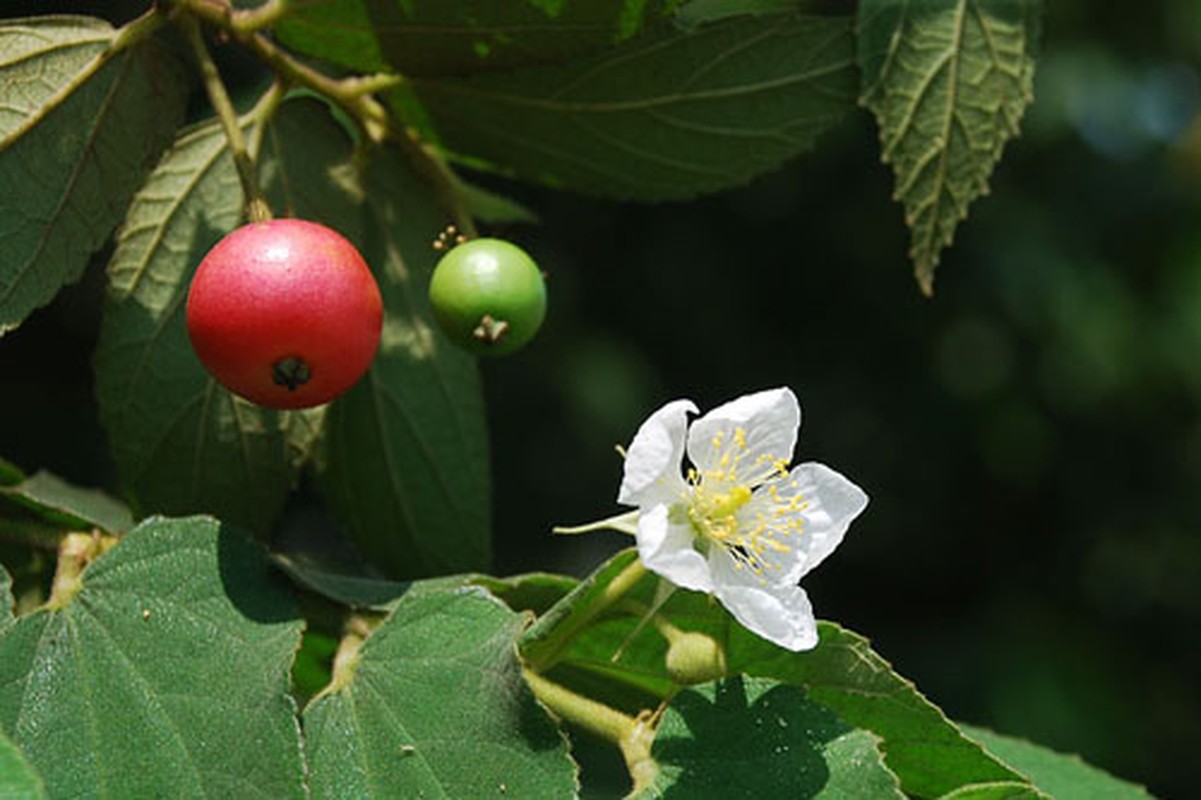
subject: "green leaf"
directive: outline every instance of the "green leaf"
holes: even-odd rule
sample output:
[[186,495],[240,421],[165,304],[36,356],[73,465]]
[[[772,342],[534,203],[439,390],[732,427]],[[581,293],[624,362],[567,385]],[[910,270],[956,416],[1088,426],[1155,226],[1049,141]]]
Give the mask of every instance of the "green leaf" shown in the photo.
[[150,38],[119,51],[109,49],[119,33],[102,21],[84,17],[50,16],[2,21],[0,31],[0,159],[0,238],[5,242],[5,257],[0,262],[0,334],[15,327],[35,308],[48,302],[63,285],[79,279],[91,253],[102,245],[120,219],[138,183],[168,142],[183,117],[187,92],[184,73],[169,51]]
[[1049,800],[1051,799],[1026,783],[1017,781],[998,781],[987,783],[967,785],[956,789],[942,796],[939,800]]
[[1062,754],[1024,740],[1002,735],[983,728],[959,724],[962,731],[981,744],[993,755],[1032,780],[1039,789],[1058,800],[1146,800],[1152,796],[1142,787],[1116,778],[1103,771],[1084,762],[1079,756]]
[[725,800],[729,798],[903,798],[894,775],[884,766],[877,748],[878,738],[868,732],[851,728],[828,709],[807,698],[801,689],[771,680],[737,677],[681,691],[667,708],[652,745],[652,756],[660,768],[652,786],[639,797],[688,798],[692,800]]
[[46,796],[43,783],[38,775],[28,763],[20,751],[7,737],[0,733],[0,798],[7,800],[40,800]]
[[591,193],[642,200],[677,199],[738,185],[806,150],[853,107],[857,84],[851,19],[803,16],[790,11],[732,18],[688,29],[664,27],[596,56],[574,59],[561,67],[538,67],[461,79],[416,80],[411,83],[437,129],[440,142],[453,152],[489,161],[520,176]]
[[18,483],[25,479],[25,475],[21,469],[4,458],[0,457],[0,486],[10,486]]
[[325,3],[300,5],[275,26],[275,32],[288,47],[360,72],[398,71],[407,76],[458,75],[559,61],[585,53],[598,51],[637,34],[648,23],[663,17],[680,0],[463,0],[451,4],[442,0],[335,0]]
[[305,711],[303,720],[309,755],[314,798],[409,797],[572,797],[577,789],[576,771],[563,738],[525,685],[514,645],[524,623],[522,615],[512,612],[478,588],[411,593],[402,598],[392,613],[363,643],[349,679],[339,688],[316,699]]
[[476,576],[471,579],[473,584],[484,588],[515,611],[528,611],[540,615],[544,613],[560,600],[578,584],[578,580],[567,576],[541,572],[537,572],[502,578],[496,578],[489,576]]
[[[832,623],[819,623],[820,644],[812,651],[792,654],[743,629],[712,599],[701,593],[678,590],[662,606],[660,616],[680,629],[707,633],[724,647],[729,671],[778,680],[805,687],[811,699],[833,710],[847,724],[880,735],[887,765],[900,779],[905,793],[921,797],[937,797],[963,787],[984,782],[1025,782],[1021,775],[1003,765],[966,737],[906,679],[894,672],[863,638]],[[591,605],[634,558],[634,551],[620,552],[531,627],[522,643],[523,653],[534,664],[558,660],[562,682],[581,681],[619,686],[618,699],[636,689],[639,699],[668,696],[674,687],[665,667],[666,645],[661,635],[637,613],[609,614],[577,636],[569,635],[581,609]],[[651,573],[623,596],[647,609],[654,605],[659,579]]]
[[141,524],[84,571],[78,593],[55,608],[32,612],[0,631],[0,728],[16,742],[43,776],[50,796],[132,797],[302,797],[304,770],[294,704],[289,694],[289,668],[300,639],[300,623],[285,584],[277,579],[264,555],[244,537],[207,517],[174,520],[154,519]]
[[365,227],[361,248],[380,285],[386,310],[380,350],[366,378],[327,409],[317,484],[369,562],[392,577],[407,578],[485,569],[490,560],[490,497],[486,427],[479,376],[474,359],[451,345],[437,330],[428,305],[427,287],[437,254],[430,244],[446,223],[429,191],[407,168],[395,150],[375,150],[362,169]]
[[883,161],[892,164],[896,179],[895,196],[903,205],[912,236],[910,252],[918,282],[926,294],[932,293],[933,274],[943,248],[951,243],[956,226],[967,214],[969,203],[987,191],[987,179],[1000,158],[1006,142],[1018,132],[1020,118],[1032,98],[1034,55],[1041,13],[1041,0],[864,0],[858,5],[859,58],[863,73],[862,103],[873,112],[878,122]]
[[[193,271],[210,247],[241,222],[242,194],[223,132],[214,120],[183,132],[135,197],[109,266],[109,288],[95,361],[101,421],[108,433],[120,477],[143,509],[180,514],[204,510],[259,531],[266,530],[277,515],[315,438],[322,410],[282,413],[258,407],[227,392],[204,370],[191,349],[184,320],[186,293]],[[315,100],[285,103],[266,130],[261,169],[275,211],[323,219],[336,228],[345,216],[338,204],[344,192],[335,181],[336,169],[349,158],[349,139]]]
[[41,471],[15,485],[0,487],[0,500],[30,511],[55,529],[62,531],[98,528],[111,533],[123,533],[133,525],[133,516],[124,504],[100,490],[77,487],[47,472]]

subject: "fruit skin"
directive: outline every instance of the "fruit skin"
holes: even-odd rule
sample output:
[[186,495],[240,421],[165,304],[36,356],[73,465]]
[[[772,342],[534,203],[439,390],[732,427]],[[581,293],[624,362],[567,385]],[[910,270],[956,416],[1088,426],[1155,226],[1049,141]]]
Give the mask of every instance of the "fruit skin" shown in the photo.
[[248,224],[231,232],[207,253],[194,275],[187,299],[186,322],[193,348],[203,365],[226,389],[260,405],[277,409],[305,408],[326,403],[353,386],[369,368],[379,344],[383,315],[380,290],[358,250],[337,232],[321,224],[297,219],[278,219]]
[[541,271],[525,251],[507,241],[490,238],[477,238],[458,245],[445,254],[436,266],[430,282],[429,296],[435,317],[444,332],[453,342],[478,355],[499,355],[513,352],[528,343],[536,333],[546,314],[546,290]]

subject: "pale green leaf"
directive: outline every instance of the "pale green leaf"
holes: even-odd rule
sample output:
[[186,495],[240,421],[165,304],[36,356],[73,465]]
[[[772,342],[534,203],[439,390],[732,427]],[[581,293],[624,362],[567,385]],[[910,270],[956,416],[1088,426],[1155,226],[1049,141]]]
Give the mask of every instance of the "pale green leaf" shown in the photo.
[[733,800],[737,798],[809,798],[831,800],[842,798],[903,798],[894,775],[883,765],[874,734],[850,727],[827,708],[807,698],[800,688],[771,680],[736,677],[683,690],[672,699],[656,733],[651,753],[659,770],[651,786],[637,797],[686,798],[690,800]]
[[412,85],[435,125],[440,142],[450,151],[486,161],[524,177],[592,193],[643,200],[681,198],[742,184],[813,146],[818,136],[839,121],[854,104],[857,78],[850,18],[805,16],[789,11],[731,18],[687,29],[665,26],[597,56],[575,59],[561,67],[531,68],[461,79],[415,80]]
[[[108,269],[110,285],[96,356],[97,389],[102,423],[109,435],[120,477],[144,510],[178,513],[210,511],[256,530],[265,530],[276,516],[315,438],[321,411],[274,412],[241,400],[220,387],[202,367],[189,345],[184,319],[187,288],[193,271],[210,247],[241,222],[242,193],[223,133],[215,120],[183,133],[135,197]],[[335,228],[346,223],[339,204],[342,188],[335,180],[336,168],[349,158],[349,138],[315,100],[286,102],[266,131],[262,170],[276,212],[322,219]]]
[[366,193],[362,252],[376,275],[384,298],[385,318],[380,350],[366,378],[327,409],[317,484],[369,562],[394,578],[409,578],[484,569],[490,562],[490,504],[487,441],[481,389],[475,360],[449,343],[437,329],[428,306],[427,285],[438,253],[430,245],[446,222],[431,194],[393,150],[376,150],[363,168],[362,182]]
[[576,771],[562,736],[526,687],[514,646],[524,620],[478,588],[412,593],[404,596],[387,619],[365,640],[347,683],[316,699],[303,714],[314,798],[416,797],[461,798],[504,797],[556,798],[574,796],[577,788]]
[[111,533],[123,533],[134,524],[132,514],[122,502],[99,490],[77,487],[49,473],[42,471],[13,486],[0,487],[0,499],[20,506],[32,512],[60,530],[78,530],[98,528]]
[[335,0],[328,2],[300,5],[275,26],[276,33],[289,48],[362,72],[396,70],[407,76],[456,75],[560,61],[576,55],[598,51],[637,34],[645,25],[663,17],[680,0],[459,0]]
[[895,197],[903,204],[912,239],[910,252],[918,282],[927,295],[932,292],[933,274],[943,248],[951,243],[957,224],[967,215],[969,204],[987,191],[989,177],[1007,141],[1017,134],[1021,116],[1032,99],[1034,56],[1041,12],[1041,0],[863,0],[858,7],[859,58],[863,73],[861,102],[874,113],[878,123],[883,160],[892,165],[896,179]]
[[1024,740],[1007,736],[982,728],[960,724],[960,728],[969,736],[982,744],[993,755],[1026,776],[1046,794],[1059,800],[1147,800],[1152,796],[1142,787],[1116,778],[1103,771],[1084,762],[1079,756],[1063,754]]
[[5,244],[5,256],[0,262],[0,334],[18,325],[31,310],[48,302],[64,284],[78,280],[91,254],[103,244],[120,219],[138,183],[168,142],[184,113],[187,85],[182,69],[168,50],[150,38],[116,53],[108,49],[118,33],[104,22],[84,17],[48,16],[0,21],[0,187],[0,238]]
[[295,706],[289,694],[289,669],[302,629],[288,592],[261,552],[244,537],[206,517],[175,520],[153,519],[137,527],[83,572],[81,590],[59,608],[34,611],[0,631],[0,727],[23,751],[45,780],[50,797],[84,796],[122,800],[144,797],[304,797],[304,771]]
[[18,748],[0,731],[0,797],[4,800],[40,800],[46,796],[43,784],[40,778],[26,760]]
[[15,601],[12,592],[12,578],[2,563],[0,565],[0,628],[4,627],[15,618]]

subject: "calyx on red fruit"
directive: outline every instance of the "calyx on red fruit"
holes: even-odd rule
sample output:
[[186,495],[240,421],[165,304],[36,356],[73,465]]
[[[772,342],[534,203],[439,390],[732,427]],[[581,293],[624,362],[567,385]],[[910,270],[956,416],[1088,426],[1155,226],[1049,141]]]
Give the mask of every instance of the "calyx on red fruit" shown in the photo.
[[353,386],[369,368],[379,344],[383,314],[380,290],[358,250],[339,233],[321,224],[297,219],[276,219],[244,225],[227,235],[208,252],[195,272],[187,298],[186,319],[190,341],[201,362],[219,383],[232,392],[258,404],[275,409],[298,409],[327,403]]

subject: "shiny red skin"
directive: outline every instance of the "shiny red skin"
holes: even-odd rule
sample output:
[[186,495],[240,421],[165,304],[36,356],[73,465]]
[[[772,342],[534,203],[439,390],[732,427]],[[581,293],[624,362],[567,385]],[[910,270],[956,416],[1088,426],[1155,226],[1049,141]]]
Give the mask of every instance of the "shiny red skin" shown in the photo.
[[[379,344],[383,316],[380,290],[358,250],[340,234],[321,224],[295,219],[279,219],[248,224],[231,232],[209,251],[195,272],[187,300],[186,321],[193,348],[206,369],[228,390],[260,405],[277,409],[296,409],[324,404],[352,387],[369,368]],[[289,357],[303,359],[311,371],[308,381],[291,389],[274,381],[274,364]]]

